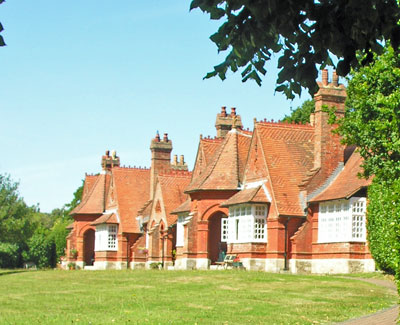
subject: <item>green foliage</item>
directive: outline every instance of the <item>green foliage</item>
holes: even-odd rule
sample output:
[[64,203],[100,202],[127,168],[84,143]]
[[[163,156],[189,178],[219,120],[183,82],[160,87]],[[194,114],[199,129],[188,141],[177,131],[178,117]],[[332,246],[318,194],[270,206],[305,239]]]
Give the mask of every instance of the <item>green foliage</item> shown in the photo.
[[242,80],[254,79],[260,86],[262,76],[267,73],[265,65],[275,53],[279,53],[278,67],[280,71],[277,80],[277,90],[285,93],[288,98],[301,93],[301,87],[308,88],[311,95],[318,91],[316,80],[319,66],[333,65],[331,58],[332,54],[340,58],[337,68],[338,75],[346,76],[351,68],[360,65],[355,55],[359,51],[365,55],[362,65],[370,63],[373,59],[373,53],[382,53],[382,40],[390,40],[396,49],[400,39],[400,28],[398,24],[400,17],[400,9],[396,1],[360,1],[356,0],[340,1],[278,0],[259,1],[237,0],[192,0],[190,9],[199,8],[210,15],[212,20],[221,20],[221,25],[216,33],[210,37],[220,51],[228,51],[224,62],[215,66],[213,71],[207,74],[205,78],[218,76],[224,81],[228,70],[235,72],[241,69]]
[[364,159],[363,168],[364,177],[374,176],[373,182],[368,191],[369,198],[367,227],[370,250],[377,264],[381,269],[395,274],[400,279],[400,270],[399,266],[400,254],[400,144],[400,53],[396,53],[392,47],[387,47],[381,56],[376,56],[373,64],[358,69],[352,72],[352,78],[349,82],[347,90],[348,97],[344,119],[339,120],[338,132],[342,137],[344,143],[357,146],[360,154]]
[[66,238],[69,232],[66,228],[71,222],[71,220],[66,220],[58,219],[55,223],[51,230],[51,234],[50,235],[55,245],[56,258],[59,260],[61,256],[65,255],[66,242]]
[[347,88],[348,99],[345,119],[339,122],[340,126],[338,132],[342,135],[344,143],[358,146],[361,156],[365,159],[364,168],[364,173],[366,177],[373,175],[379,176],[384,180],[394,179],[400,177],[400,60],[400,53],[396,53],[390,46],[373,64],[353,72]]
[[19,251],[19,247],[17,244],[0,242],[0,268],[14,268],[18,266],[18,265],[19,257],[18,259]]
[[18,193],[18,183],[13,182],[8,175],[0,175],[0,267],[15,267],[22,266],[22,252],[27,249],[27,242],[33,233],[36,225],[33,219],[36,209],[35,207],[28,207]]
[[23,254],[25,261],[34,262],[37,266],[41,268],[48,267],[55,267],[56,261],[56,247],[50,231],[41,226],[39,226],[35,231],[35,232],[28,242],[29,250]]
[[379,268],[389,273],[393,274],[399,271],[400,253],[400,179],[394,180],[393,182],[381,181],[375,178],[372,185],[369,188],[368,193],[370,201],[367,208],[368,224],[367,222],[368,238],[371,252]]
[[306,100],[302,105],[293,110],[292,111],[290,116],[287,116],[282,120],[289,123],[304,124],[309,123],[310,121],[310,117],[311,113],[313,113],[315,109],[315,104],[314,100]]

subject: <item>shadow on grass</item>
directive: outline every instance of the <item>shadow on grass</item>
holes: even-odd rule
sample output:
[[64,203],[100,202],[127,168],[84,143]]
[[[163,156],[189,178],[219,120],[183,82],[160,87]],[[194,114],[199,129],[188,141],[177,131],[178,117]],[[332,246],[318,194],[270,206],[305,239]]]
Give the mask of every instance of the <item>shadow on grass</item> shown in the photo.
[[0,276],[8,275],[18,273],[30,272],[35,271],[37,270],[21,269],[10,269],[4,270],[0,269]]

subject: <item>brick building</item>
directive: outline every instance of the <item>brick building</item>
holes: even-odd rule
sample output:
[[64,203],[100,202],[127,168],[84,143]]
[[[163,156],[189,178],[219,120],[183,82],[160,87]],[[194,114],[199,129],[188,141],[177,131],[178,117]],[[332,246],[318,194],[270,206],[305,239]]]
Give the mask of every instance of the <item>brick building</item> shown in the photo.
[[243,129],[241,120],[234,107],[228,115],[224,106],[216,119],[216,138],[200,137],[194,169],[190,174],[182,156],[179,162],[176,157],[171,161],[172,144],[166,134],[162,140],[158,135],[151,142],[151,169],[129,169],[119,167],[119,157],[107,154],[102,159],[103,173],[86,177],[82,203],[72,212],[75,221],[68,239],[68,259],[72,260],[71,248],[78,251],[77,262],[99,268],[148,267],[154,262],[180,269],[208,269],[227,253],[236,254],[247,269],[277,272],[288,270],[294,273],[341,273],[373,271],[375,267],[367,246],[365,225],[366,191],[370,181],[357,178],[362,160],[353,148],[346,148],[340,144],[340,138],[331,132],[335,126],[328,124],[328,114],[324,108],[334,108],[335,114],[343,116],[346,91],[334,72],[332,82],[328,82],[328,73],[324,69],[315,100],[315,113],[311,116],[309,124],[301,125],[254,120],[252,131]]

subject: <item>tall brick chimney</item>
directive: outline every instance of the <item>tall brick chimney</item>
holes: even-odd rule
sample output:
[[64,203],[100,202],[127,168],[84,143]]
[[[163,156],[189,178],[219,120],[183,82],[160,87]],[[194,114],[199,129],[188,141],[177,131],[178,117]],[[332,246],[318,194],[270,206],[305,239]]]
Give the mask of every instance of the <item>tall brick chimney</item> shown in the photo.
[[110,150],[108,150],[104,153],[106,154],[102,156],[101,165],[103,170],[106,171],[110,171],[115,165],[116,167],[120,166],[120,158],[116,155],[116,151],[113,150],[110,156]]
[[227,114],[225,105],[221,109],[221,113],[218,113],[217,116],[216,120],[215,125],[217,132],[217,137],[222,138],[220,137],[225,137],[226,135],[232,128],[233,121],[235,121],[235,127],[240,129],[243,128],[240,115],[236,115],[236,108],[231,108],[231,113]]
[[322,82],[318,82],[319,90],[314,96],[315,104],[315,113],[312,118],[315,129],[314,138],[315,147],[314,152],[314,167],[322,169],[327,176],[337,167],[340,162],[343,162],[344,152],[344,146],[340,144],[340,139],[338,135],[332,134],[332,130],[337,126],[328,124],[329,114],[325,111],[325,108],[331,109],[334,108],[337,117],[343,117],[345,109],[346,91],[344,84],[339,84],[337,75],[335,71],[333,73],[332,82],[329,82],[328,74],[328,70],[322,70]]
[[168,139],[168,135],[169,134],[165,133],[162,140],[161,140],[157,131],[156,137],[151,140],[150,151],[151,149],[151,168],[150,191],[150,199],[153,199],[155,189],[155,185],[157,176],[160,172],[170,171],[172,169],[171,165],[171,161],[172,141]]

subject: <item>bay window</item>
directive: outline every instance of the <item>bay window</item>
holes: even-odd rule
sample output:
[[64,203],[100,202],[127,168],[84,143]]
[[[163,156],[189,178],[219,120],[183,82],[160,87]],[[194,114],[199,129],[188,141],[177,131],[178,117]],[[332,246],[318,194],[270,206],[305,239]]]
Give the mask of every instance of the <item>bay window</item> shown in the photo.
[[[222,230],[224,226],[227,226],[227,230],[228,234],[226,242],[233,243],[267,242],[267,224],[266,220],[267,216],[267,207],[264,205],[241,205],[237,206],[231,207],[229,211],[229,217],[226,223],[222,222],[221,225]],[[221,234],[221,239],[225,238]]]
[[176,231],[176,245],[177,247],[181,247],[184,246],[184,225],[185,219],[188,214],[183,214],[178,216],[177,226]]
[[106,225],[108,224],[103,224],[96,226],[95,239],[95,251],[113,251],[118,249],[118,243],[117,236],[118,226],[114,224]]
[[337,200],[320,203],[319,207],[318,228],[318,242],[321,243],[344,242],[366,242],[366,219],[365,215],[366,209],[366,198],[354,197],[349,200]]

